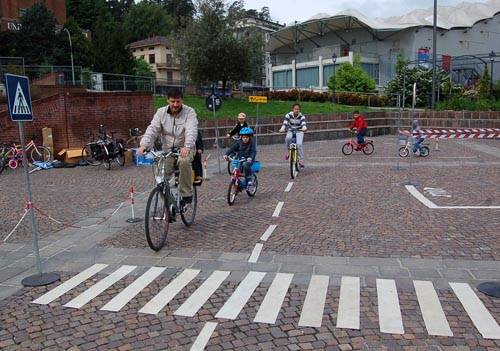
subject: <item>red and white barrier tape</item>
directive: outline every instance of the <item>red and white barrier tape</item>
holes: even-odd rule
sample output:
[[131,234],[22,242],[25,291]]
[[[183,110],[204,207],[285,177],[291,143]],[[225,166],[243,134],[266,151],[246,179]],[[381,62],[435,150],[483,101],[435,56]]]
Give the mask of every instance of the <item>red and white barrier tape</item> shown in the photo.
[[496,139],[500,138],[500,128],[467,128],[463,129],[457,128],[450,129],[444,128],[424,128],[426,129],[421,129],[419,133],[415,133],[415,135],[419,135],[424,138],[433,139],[470,139],[474,138],[485,139]]
[[21,223],[24,219],[28,212],[28,208],[25,208],[24,214],[23,214],[21,218],[11,231],[2,241],[2,243],[6,243],[7,241],[10,237],[17,229]]

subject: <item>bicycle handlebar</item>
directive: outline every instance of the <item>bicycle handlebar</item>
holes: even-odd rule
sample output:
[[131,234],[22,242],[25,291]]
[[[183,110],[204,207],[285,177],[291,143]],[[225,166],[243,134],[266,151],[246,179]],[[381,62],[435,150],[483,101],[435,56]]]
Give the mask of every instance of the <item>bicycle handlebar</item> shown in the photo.
[[156,158],[166,158],[172,155],[175,157],[179,157],[180,156],[180,152],[178,151],[171,151],[167,153],[163,151],[156,151],[152,150],[150,151],[155,157]]

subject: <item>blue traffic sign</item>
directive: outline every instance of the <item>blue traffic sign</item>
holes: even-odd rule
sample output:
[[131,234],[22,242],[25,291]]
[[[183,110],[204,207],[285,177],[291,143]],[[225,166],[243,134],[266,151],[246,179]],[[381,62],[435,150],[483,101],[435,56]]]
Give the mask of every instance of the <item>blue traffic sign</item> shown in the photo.
[[8,108],[12,121],[33,121],[33,113],[29,85],[29,81],[28,77],[9,74],[5,74],[5,82],[7,94]]

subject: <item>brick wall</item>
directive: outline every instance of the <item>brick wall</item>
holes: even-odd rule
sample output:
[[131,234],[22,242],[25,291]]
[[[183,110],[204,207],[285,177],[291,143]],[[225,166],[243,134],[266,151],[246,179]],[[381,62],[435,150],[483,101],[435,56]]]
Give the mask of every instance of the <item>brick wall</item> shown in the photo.
[[[138,127],[144,130],[149,123],[154,113],[153,108],[153,96],[149,93],[112,92],[114,93],[59,93],[33,102],[34,121],[25,123],[25,134],[28,141],[32,136],[38,144],[42,142],[42,135],[41,131],[43,127],[50,127],[53,131],[54,148],[56,152],[63,148],[71,147],[80,148],[85,144],[84,134],[87,129],[97,131],[98,124],[103,124],[108,131],[117,131],[116,137],[128,139],[128,128]],[[11,121],[7,111],[0,111],[0,141],[9,142],[13,140],[19,141],[18,124]]]

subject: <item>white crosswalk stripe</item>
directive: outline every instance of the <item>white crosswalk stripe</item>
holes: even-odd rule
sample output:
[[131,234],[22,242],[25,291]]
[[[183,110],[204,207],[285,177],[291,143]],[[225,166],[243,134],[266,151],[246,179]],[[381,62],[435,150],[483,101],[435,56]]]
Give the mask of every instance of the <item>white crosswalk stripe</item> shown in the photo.
[[95,264],[71,278],[45,294],[33,301],[33,303],[40,304],[48,304],[61,296],[71,290],[103,269],[108,266],[105,264]]
[[232,295],[229,298],[216,315],[215,318],[221,318],[234,320],[238,315],[264,277],[266,273],[262,272],[255,272],[251,271],[247,275],[239,285]]
[[433,286],[432,282],[428,281],[413,281],[417,297],[427,331],[429,335],[444,336],[453,336],[452,332],[440,303],[439,298]]
[[339,304],[336,328],[360,329],[360,281],[359,277],[342,277],[341,282]]
[[123,290],[116,296],[104,306],[100,309],[103,310],[116,312],[119,311],[131,300],[138,294],[148,285],[160,275],[166,268],[164,267],[152,267],[146,272]]
[[103,292],[108,288],[134,270],[137,266],[132,266],[124,265],[85,291],[66,304],[65,303],[65,307],[78,308],[82,307]]
[[404,334],[402,319],[396,285],[394,280],[382,279],[376,279],[378,306],[378,310],[380,329],[381,333]]
[[175,278],[142,308],[138,311],[141,313],[150,314],[157,314],[192,280],[198,275],[200,271],[191,269],[186,269]]
[[486,308],[482,302],[469,285],[465,283],[450,283],[450,285],[457,297],[460,301],[475,326],[485,339],[500,339],[500,328],[498,324]]
[[[453,337],[453,334],[435,288],[431,282],[414,280],[413,284],[425,327],[429,335]],[[476,328],[485,339],[500,339],[500,326],[473,290],[468,284],[450,282],[450,286]],[[395,281],[388,279],[376,279],[376,287],[379,325],[381,333],[404,334],[404,330],[398,294]],[[360,297],[360,277],[343,276],[341,280],[339,301],[337,314],[336,327],[340,329],[360,329],[360,319],[363,318]],[[329,283],[329,276],[312,275],[302,304],[298,323],[298,327],[321,327]],[[275,324],[284,303],[294,275],[285,273],[276,273],[258,309],[253,322],[260,323]],[[215,317],[232,320],[236,319],[266,275],[266,273],[250,271],[227,299]],[[181,305],[173,315],[188,317],[194,316],[222,285],[230,275],[230,271],[214,271]],[[197,277],[201,270],[185,269],[142,307],[138,312],[149,314],[158,314],[183,289]],[[143,290],[163,273],[166,267],[152,267],[129,284],[100,309],[104,311],[118,312]],[[96,283],[67,303],[64,307],[81,308],[134,270],[136,266],[124,265]],[[105,264],[95,264],[34,300],[34,304],[47,305],[59,298],[107,267]],[[214,325],[207,323],[207,338],[213,333]]]
[[230,272],[226,271],[214,271],[207,280],[173,313],[176,315],[190,317],[194,316],[197,312],[203,305],[213,294],[228,276],[229,276]]
[[311,278],[302,310],[298,325],[302,327],[321,327],[323,315],[329,280],[329,276],[313,275]]
[[277,273],[254,319],[254,322],[259,323],[264,323],[273,324],[275,323],[283,302],[293,278],[293,274]]

